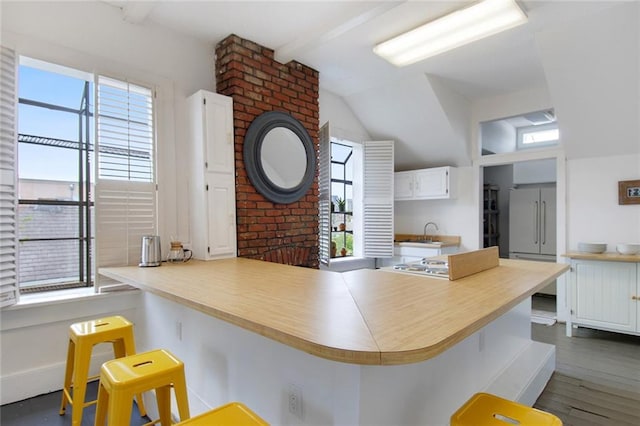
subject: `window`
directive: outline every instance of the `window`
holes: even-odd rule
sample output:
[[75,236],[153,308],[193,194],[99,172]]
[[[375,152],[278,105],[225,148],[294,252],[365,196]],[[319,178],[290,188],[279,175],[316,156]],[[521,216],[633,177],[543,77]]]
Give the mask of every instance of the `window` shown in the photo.
[[558,144],[559,138],[559,130],[556,122],[553,123],[540,125],[521,127],[517,128],[517,145],[518,149],[525,149],[539,147],[546,147]]
[[354,160],[353,143],[332,138],[331,143],[331,199],[332,203],[331,212],[331,250],[330,254],[331,258],[350,256],[354,255],[354,211],[362,210],[354,206],[353,187],[353,166]]
[[[18,98],[17,135],[3,132],[2,147],[3,159],[11,159],[10,164],[3,165],[2,208],[3,230],[11,217],[17,222],[18,247],[11,247],[3,231],[2,260],[3,282],[9,263],[4,261],[14,256],[18,271],[16,278],[21,292],[27,292],[94,285],[96,267],[103,265],[133,265],[139,263],[142,235],[156,234],[155,141],[153,91],[149,88],[116,79],[99,76],[27,58],[20,58]],[[11,209],[11,190],[4,185],[5,175],[9,176],[11,167],[17,170],[17,208]],[[18,156],[4,156],[17,139]],[[3,67],[3,104],[6,75]],[[3,130],[6,121],[3,106]]]
[[[367,141],[358,143],[330,138],[329,123],[321,127],[319,134],[319,248],[321,265],[329,265],[332,258],[350,257],[365,258],[392,257],[393,253],[393,143],[389,141]],[[335,252],[330,248],[335,242]],[[341,252],[344,246],[344,257]]]

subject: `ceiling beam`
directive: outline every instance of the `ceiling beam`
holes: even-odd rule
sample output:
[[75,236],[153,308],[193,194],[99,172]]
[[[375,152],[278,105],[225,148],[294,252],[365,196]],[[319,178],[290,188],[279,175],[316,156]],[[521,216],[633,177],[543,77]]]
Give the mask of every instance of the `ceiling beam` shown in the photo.
[[401,1],[392,1],[384,2],[366,11],[335,26],[329,28],[328,26],[323,29],[312,31],[276,49],[274,55],[275,59],[281,63],[287,63],[294,59],[299,52],[311,50],[333,39],[338,37],[355,28],[370,21],[375,18],[400,5],[406,2],[406,0]]

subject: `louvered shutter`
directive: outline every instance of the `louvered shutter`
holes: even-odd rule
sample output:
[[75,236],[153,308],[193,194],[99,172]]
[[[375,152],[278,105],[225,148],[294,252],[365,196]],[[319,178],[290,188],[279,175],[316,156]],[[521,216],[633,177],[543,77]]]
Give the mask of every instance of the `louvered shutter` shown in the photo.
[[327,122],[320,128],[319,135],[319,260],[321,264],[329,265],[330,259],[331,229],[331,149],[329,123]]
[[[96,194],[96,243],[98,267],[136,265],[140,262],[141,243],[143,235],[155,235],[157,231],[157,213],[156,203],[154,123],[153,98],[151,89],[99,75],[96,87],[96,157],[97,171]],[[106,283],[104,278],[98,276],[97,288]]]
[[0,203],[0,307],[8,306],[17,303],[19,295],[17,275],[18,267],[17,252],[18,254],[16,220],[17,210],[16,143],[17,145],[16,124],[17,120],[16,113],[16,83],[17,67],[15,51],[4,47],[0,47]]
[[393,224],[394,206],[394,175],[393,171],[394,151],[392,141],[368,141],[363,143],[363,225],[364,257],[378,258],[393,257],[394,228]]

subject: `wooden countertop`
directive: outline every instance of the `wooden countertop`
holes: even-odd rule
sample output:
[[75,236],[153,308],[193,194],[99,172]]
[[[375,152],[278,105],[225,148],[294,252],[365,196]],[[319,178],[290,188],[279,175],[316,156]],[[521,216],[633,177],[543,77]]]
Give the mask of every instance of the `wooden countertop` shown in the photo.
[[636,262],[640,263],[640,254],[630,255],[626,255],[620,254],[616,252],[595,253],[579,252],[567,252],[561,256],[573,259],[592,260],[608,261],[627,262]]
[[360,270],[343,273],[330,272],[241,258],[231,258],[207,262],[196,260],[180,264],[167,264],[153,268],[125,267],[100,269],[100,274],[161,296],[308,353],[331,360],[366,365],[398,365],[427,360],[446,350],[500,316],[565,272],[569,265],[501,259],[498,267],[455,281],[374,270]]

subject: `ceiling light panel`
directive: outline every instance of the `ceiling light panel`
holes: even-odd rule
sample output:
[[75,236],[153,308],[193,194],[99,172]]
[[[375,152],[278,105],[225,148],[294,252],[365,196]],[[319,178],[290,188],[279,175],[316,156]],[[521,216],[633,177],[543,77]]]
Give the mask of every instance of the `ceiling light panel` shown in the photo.
[[521,10],[515,0],[484,0],[430,22],[408,32],[375,46],[374,52],[396,66],[405,66],[469,43],[517,26],[527,22],[526,14]]

